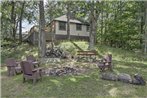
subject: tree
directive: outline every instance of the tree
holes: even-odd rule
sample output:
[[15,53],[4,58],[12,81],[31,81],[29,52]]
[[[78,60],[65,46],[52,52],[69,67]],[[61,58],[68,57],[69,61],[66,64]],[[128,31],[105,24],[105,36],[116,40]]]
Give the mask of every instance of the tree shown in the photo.
[[70,1],[68,1],[66,2],[67,6],[67,32],[68,40],[70,40]]
[[[91,3],[90,12],[91,10],[90,17],[90,39],[89,48],[90,50],[94,49],[94,46],[96,38],[97,22],[97,15],[96,10],[95,1],[93,0]],[[97,2],[97,1],[96,0],[96,2]]]
[[[20,24],[20,20],[21,21],[23,22],[24,20],[30,22],[28,23],[36,22],[37,20],[37,11],[38,13],[37,2],[35,1],[29,1],[25,2],[25,5],[23,5],[23,1],[18,1],[10,0],[12,1],[7,1],[3,0],[5,1],[1,1],[1,14],[2,12],[1,18],[2,22],[1,20],[1,26],[2,38],[5,39],[13,39],[15,41],[16,37],[15,37],[17,30],[19,30],[21,29],[18,29],[18,23]],[[22,15],[22,19],[20,19],[21,13],[21,11],[24,6],[24,10]],[[20,26],[22,25],[19,25]]]
[[60,16],[66,13],[66,8],[65,10],[66,3],[63,1],[57,1],[47,0],[47,4],[45,6],[45,12],[46,18],[46,22],[50,22],[55,18]]
[[[145,21],[144,18],[144,11],[145,13],[144,9],[145,10],[144,6],[144,2],[140,2],[140,11],[139,9],[141,21],[140,26],[140,34],[143,35],[144,33],[144,29],[143,29]],[[143,46],[143,40],[142,37],[143,39],[142,35],[140,39],[140,44]],[[142,50],[143,48],[142,46]]]
[[42,0],[40,1],[39,2],[39,57],[44,57],[45,56],[46,46],[45,32],[45,22],[44,9],[44,3]]
[[15,41],[16,29],[16,20],[15,7],[15,2],[13,1],[11,1],[11,7],[12,5],[11,12],[11,16],[12,28],[12,32],[13,38]]
[[8,14],[8,12],[11,13],[11,7],[12,9],[11,4],[11,2],[7,3],[8,2],[1,2],[1,34],[3,39],[7,39],[11,37],[9,36],[12,36],[12,33],[9,32],[12,32],[12,28],[11,23],[12,25],[11,18],[11,14]]
[[19,38],[21,44],[22,41],[22,21],[24,10],[25,5],[25,1],[23,1],[22,3],[21,14],[20,12],[19,25]]
[[145,31],[144,38],[144,54],[146,54],[147,52],[147,1],[145,1],[144,6],[145,6],[145,10],[144,14],[145,20],[144,33]]

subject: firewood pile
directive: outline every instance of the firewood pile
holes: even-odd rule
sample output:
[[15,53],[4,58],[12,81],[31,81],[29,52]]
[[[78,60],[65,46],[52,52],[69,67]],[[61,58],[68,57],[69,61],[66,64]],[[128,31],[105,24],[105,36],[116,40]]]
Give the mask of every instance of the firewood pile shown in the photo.
[[68,58],[68,57],[67,53],[60,48],[59,47],[56,47],[52,48],[48,48],[46,51],[46,57],[53,58]]
[[79,68],[67,67],[63,67],[59,68],[55,67],[56,68],[46,69],[45,71],[45,75],[48,76],[59,76],[72,75],[78,75],[84,71],[85,70],[83,70]]

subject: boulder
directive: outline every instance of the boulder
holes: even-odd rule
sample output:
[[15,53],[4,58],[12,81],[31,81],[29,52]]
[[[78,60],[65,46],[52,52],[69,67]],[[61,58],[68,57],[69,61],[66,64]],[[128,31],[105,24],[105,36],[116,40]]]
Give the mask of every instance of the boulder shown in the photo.
[[132,79],[130,75],[125,73],[120,73],[118,76],[118,80],[126,83],[132,83]]
[[101,79],[114,81],[118,81],[117,80],[125,83],[129,83],[137,85],[146,85],[146,83],[142,76],[138,75],[140,74],[135,74],[134,77],[132,77],[128,74],[124,73],[119,73],[121,74],[117,75],[114,73],[107,72],[103,72],[102,74],[101,72]]
[[141,85],[145,85],[146,83],[142,76],[138,75],[140,74],[135,74],[133,79],[132,84]]
[[103,72],[102,74],[101,72],[101,79],[108,80],[117,81],[118,80],[118,76],[117,75],[113,73],[110,73],[106,72],[108,73]]

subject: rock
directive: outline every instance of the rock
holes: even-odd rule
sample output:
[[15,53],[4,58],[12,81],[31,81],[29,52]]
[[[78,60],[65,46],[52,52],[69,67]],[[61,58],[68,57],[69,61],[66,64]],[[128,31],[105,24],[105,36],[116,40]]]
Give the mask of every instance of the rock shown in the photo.
[[141,83],[139,81],[134,78],[132,80],[132,84],[139,85]]
[[118,80],[126,83],[132,83],[132,79],[130,75],[125,73],[120,73],[118,76]]
[[117,81],[118,80],[118,76],[117,75],[113,73],[107,73],[109,72],[105,73],[101,73],[101,79],[108,80]]
[[142,78],[143,77],[138,74],[135,74],[133,79],[132,84],[141,85],[146,85],[146,83],[144,79]]
[[43,62],[44,60],[44,63],[48,64],[46,63],[60,63],[61,62],[60,58],[44,58]]
[[129,83],[137,85],[146,85],[146,83],[144,79],[142,78],[143,77],[137,74],[135,74],[133,78],[128,74],[124,73],[120,73],[119,75],[113,74],[115,73],[109,73],[111,72],[107,73],[109,72],[105,73],[107,72],[103,73],[105,72],[101,73],[101,79],[107,80],[118,81],[116,80],[121,81],[125,83]]
[[46,76],[59,76],[72,75],[79,75],[80,71],[79,73],[79,68],[67,67],[53,67],[55,68],[47,69],[45,72]]

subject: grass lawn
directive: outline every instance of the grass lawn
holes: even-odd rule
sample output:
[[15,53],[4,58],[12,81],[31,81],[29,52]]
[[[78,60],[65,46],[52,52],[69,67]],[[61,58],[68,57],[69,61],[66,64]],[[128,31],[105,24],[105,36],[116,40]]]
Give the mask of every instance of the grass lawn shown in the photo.
[[[21,74],[13,77],[9,77],[7,76],[6,67],[1,67],[1,88],[2,98],[126,98],[124,97],[131,98],[147,98],[147,85],[145,86],[140,86],[118,82],[102,80],[99,78],[100,74],[99,73],[99,69],[93,64],[87,64],[79,63],[75,62],[74,64],[78,64],[84,67],[84,66],[88,66],[89,70],[84,74],[83,74],[76,76],[68,75],[70,76],[63,76],[59,77],[55,76],[48,76],[50,77],[45,76],[41,81],[39,81],[34,85],[33,86],[32,81],[30,81],[23,83],[22,80],[22,76]],[[146,81],[147,83],[147,58],[141,55],[142,54],[137,54],[131,51],[127,51],[125,50],[112,48],[104,46],[96,45],[96,50],[98,51],[99,55],[100,56],[104,55],[106,52],[110,52],[113,56],[113,60],[114,70],[116,73],[127,73],[132,75],[133,74],[138,73],[142,75]],[[21,59],[25,59],[25,56],[31,54],[37,56],[37,48],[26,44],[24,44],[14,48],[9,48],[9,47],[1,49],[1,61],[3,66],[4,64],[4,60],[9,57],[13,57],[19,60]],[[60,46],[68,51],[73,54],[75,54],[76,50],[76,48],[69,42],[61,42]],[[85,49],[89,46],[86,42],[76,42],[79,46]],[[48,65],[42,65],[40,66],[48,67],[53,66],[50,64],[46,64]],[[64,61],[63,64],[64,66]]]

